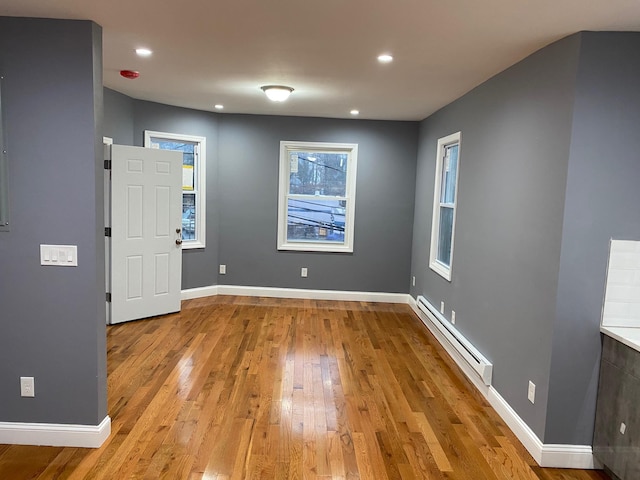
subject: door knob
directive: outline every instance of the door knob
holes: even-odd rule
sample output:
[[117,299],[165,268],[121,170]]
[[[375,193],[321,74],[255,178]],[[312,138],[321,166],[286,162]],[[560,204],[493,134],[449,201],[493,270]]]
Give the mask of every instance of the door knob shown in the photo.
[[175,243],[177,244],[175,245],[180,245],[182,244],[182,240],[180,239],[176,239]]

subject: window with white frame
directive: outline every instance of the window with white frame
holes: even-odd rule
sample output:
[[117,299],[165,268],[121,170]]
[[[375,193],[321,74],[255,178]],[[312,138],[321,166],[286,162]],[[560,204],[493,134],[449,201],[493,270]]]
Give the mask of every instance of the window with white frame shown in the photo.
[[445,278],[450,281],[452,266],[454,246],[457,190],[461,139],[461,131],[438,140],[437,149],[436,167],[430,253],[430,268]]
[[206,137],[151,131],[146,130],[145,135],[145,147],[151,148],[180,151],[183,155],[182,183],[183,187],[182,202],[182,249],[205,248],[206,190]]
[[285,250],[337,252],[353,252],[356,173],[358,144],[281,141],[280,147],[278,229],[278,250]]

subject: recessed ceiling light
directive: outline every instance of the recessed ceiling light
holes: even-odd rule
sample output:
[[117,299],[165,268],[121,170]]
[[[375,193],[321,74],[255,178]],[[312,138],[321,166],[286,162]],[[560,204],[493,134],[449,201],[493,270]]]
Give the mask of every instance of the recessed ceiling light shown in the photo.
[[284,102],[294,90],[293,88],[287,86],[277,85],[269,85],[263,86],[261,88],[270,100],[276,102]]
[[377,57],[377,58],[380,63],[389,63],[393,61],[393,56],[389,54],[382,54]]
[[224,109],[224,106],[221,104],[216,104],[214,107],[215,109],[220,110]]
[[151,56],[153,52],[149,49],[145,48],[137,48],[135,51],[138,56],[145,57]]
[[360,114],[359,110],[355,109],[354,109],[350,111],[350,114],[354,116],[356,116]]

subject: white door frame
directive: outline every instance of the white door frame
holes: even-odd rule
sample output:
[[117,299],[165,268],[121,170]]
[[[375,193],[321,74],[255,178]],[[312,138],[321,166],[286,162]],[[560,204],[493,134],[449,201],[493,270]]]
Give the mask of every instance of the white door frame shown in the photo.
[[111,156],[110,151],[110,147],[113,143],[113,138],[109,137],[103,137],[104,153],[103,158],[105,162],[104,175],[104,213],[105,235],[105,287],[106,323],[110,325],[111,313],[111,305],[110,301],[111,285],[111,239],[106,233],[111,226],[111,171],[106,162],[110,161]]

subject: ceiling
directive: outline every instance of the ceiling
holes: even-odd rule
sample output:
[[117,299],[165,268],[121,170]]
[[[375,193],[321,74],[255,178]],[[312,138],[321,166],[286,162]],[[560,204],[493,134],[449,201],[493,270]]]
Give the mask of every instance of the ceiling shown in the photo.
[[[421,120],[499,72],[547,44],[580,30],[640,30],[640,0],[243,0],[187,0],[168,2],[149,0],[0,0],[0,15],[94,20],[103,27],[104,85],[134,98],[213,112],[215,103],[224,105],[222,112],[348,118],[352,109],[360,110],[359,119]],[[268,102],[259,86],[280,83],[296,89],[286,103]],[[141,76],[134,81],[120,77],[120,69],[138,70]],[[133,49],[144,46],[154,50],[150,58],[139,58]],[[392,53],[394,62],[381,65],[376,58],[381,53]]]

